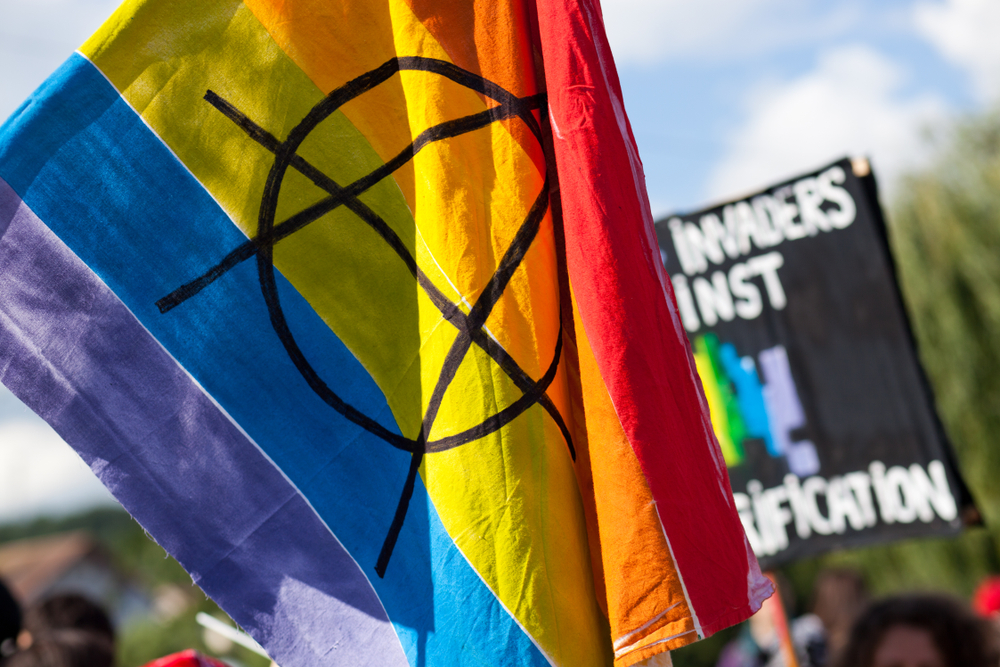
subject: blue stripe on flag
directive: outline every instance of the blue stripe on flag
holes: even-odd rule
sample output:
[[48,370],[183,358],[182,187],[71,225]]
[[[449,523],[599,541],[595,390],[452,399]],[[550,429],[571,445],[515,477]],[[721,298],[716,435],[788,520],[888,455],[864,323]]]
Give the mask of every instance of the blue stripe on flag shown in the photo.
[[[245,262],[195,297],[163,316],[154,303],[216,262],[245,238],[200,185],[88,61],[75,54],[0,131],[0,174],[62,241],[97,273],[169,352],[195,377],[297,486],[369,576],[399,634],[412,664],[453,664],[459,655],[472,664],[544,665],[548,663],[449,539],[421,483],[417,487],[385,580],[370,576],[406,476],[409,457],[339,416],[312,392],[292,365],[272,329],[260,291],[254,261]],[[362,366],[286,280],[277,276],[284,313],[320,376],[339,379],[336,392],[390,429],[397,430],[383,395]]]
[[236,427],[148,333],[116,296],[0,180],[0,379],[52,425],[147,529],[192,572],[198,572],[201,585],[284,666],[312,665],[329,660],[331,654],[350,665],[407,667],[408,662],[395,632],[366,576],[288,481]]

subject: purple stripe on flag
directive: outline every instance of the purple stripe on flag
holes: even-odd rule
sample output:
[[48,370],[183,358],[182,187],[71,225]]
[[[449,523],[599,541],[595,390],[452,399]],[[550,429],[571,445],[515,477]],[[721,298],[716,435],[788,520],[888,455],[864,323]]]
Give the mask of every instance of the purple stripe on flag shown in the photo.
[[236,427],[148,333],[118,298],[26,207],[4,181],[0,180],[0,379],[71,444],[131,514],[188,570],[199,584],[269,651],[282,667],[333,665],[408,665],[403,649],[369,580],[290,483]]

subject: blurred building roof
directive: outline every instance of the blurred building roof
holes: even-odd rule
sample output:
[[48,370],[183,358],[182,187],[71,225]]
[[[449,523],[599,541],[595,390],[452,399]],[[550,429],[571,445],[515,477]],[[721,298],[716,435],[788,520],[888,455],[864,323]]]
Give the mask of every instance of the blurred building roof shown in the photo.
[[58,585],[72,576],[73,572],[82,568],[89,570],[111,570],[110,560],[93,539],[85,532],[72,532],[48,536],[19,540],[0,545],[0,576],[23,605],[28,605],[63,586]]

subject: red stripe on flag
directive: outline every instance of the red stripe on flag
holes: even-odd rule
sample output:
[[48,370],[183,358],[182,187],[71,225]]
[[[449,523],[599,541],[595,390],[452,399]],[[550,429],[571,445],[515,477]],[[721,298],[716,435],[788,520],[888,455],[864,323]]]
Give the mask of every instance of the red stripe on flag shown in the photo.
[[565,231],[570,281],[578,300],[583,324],[618,416],[647,477],[690,602],[705,636],[748,618],[770,592],[770,584],[762,577],[736,512],[723,459],[711,427],[706,404],[655,239],[641,162],[624,110],[620,88],[597,0],[537,0],[536,4]]

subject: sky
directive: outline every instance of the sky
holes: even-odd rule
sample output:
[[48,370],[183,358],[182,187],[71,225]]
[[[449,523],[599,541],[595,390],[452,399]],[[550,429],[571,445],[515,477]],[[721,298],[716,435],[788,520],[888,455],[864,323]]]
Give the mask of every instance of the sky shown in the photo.
[[[735,197],[847,155],[868,155],[888,197],[897,190],[900,175],[925,165],[932,152],[926,136],[954,118],[992,108],[1000,94],[1000,1],[993,0],[679,0],[607,0],[603,11],[621,79],[626,104],[645,169],[651,204],[656,217]],[[0,386],[0,523],[68,513],[114,502],[82,462],[43,422]],[[5,118],[110,15],[118,3],[112,0],[0,0],[0,118]]]

